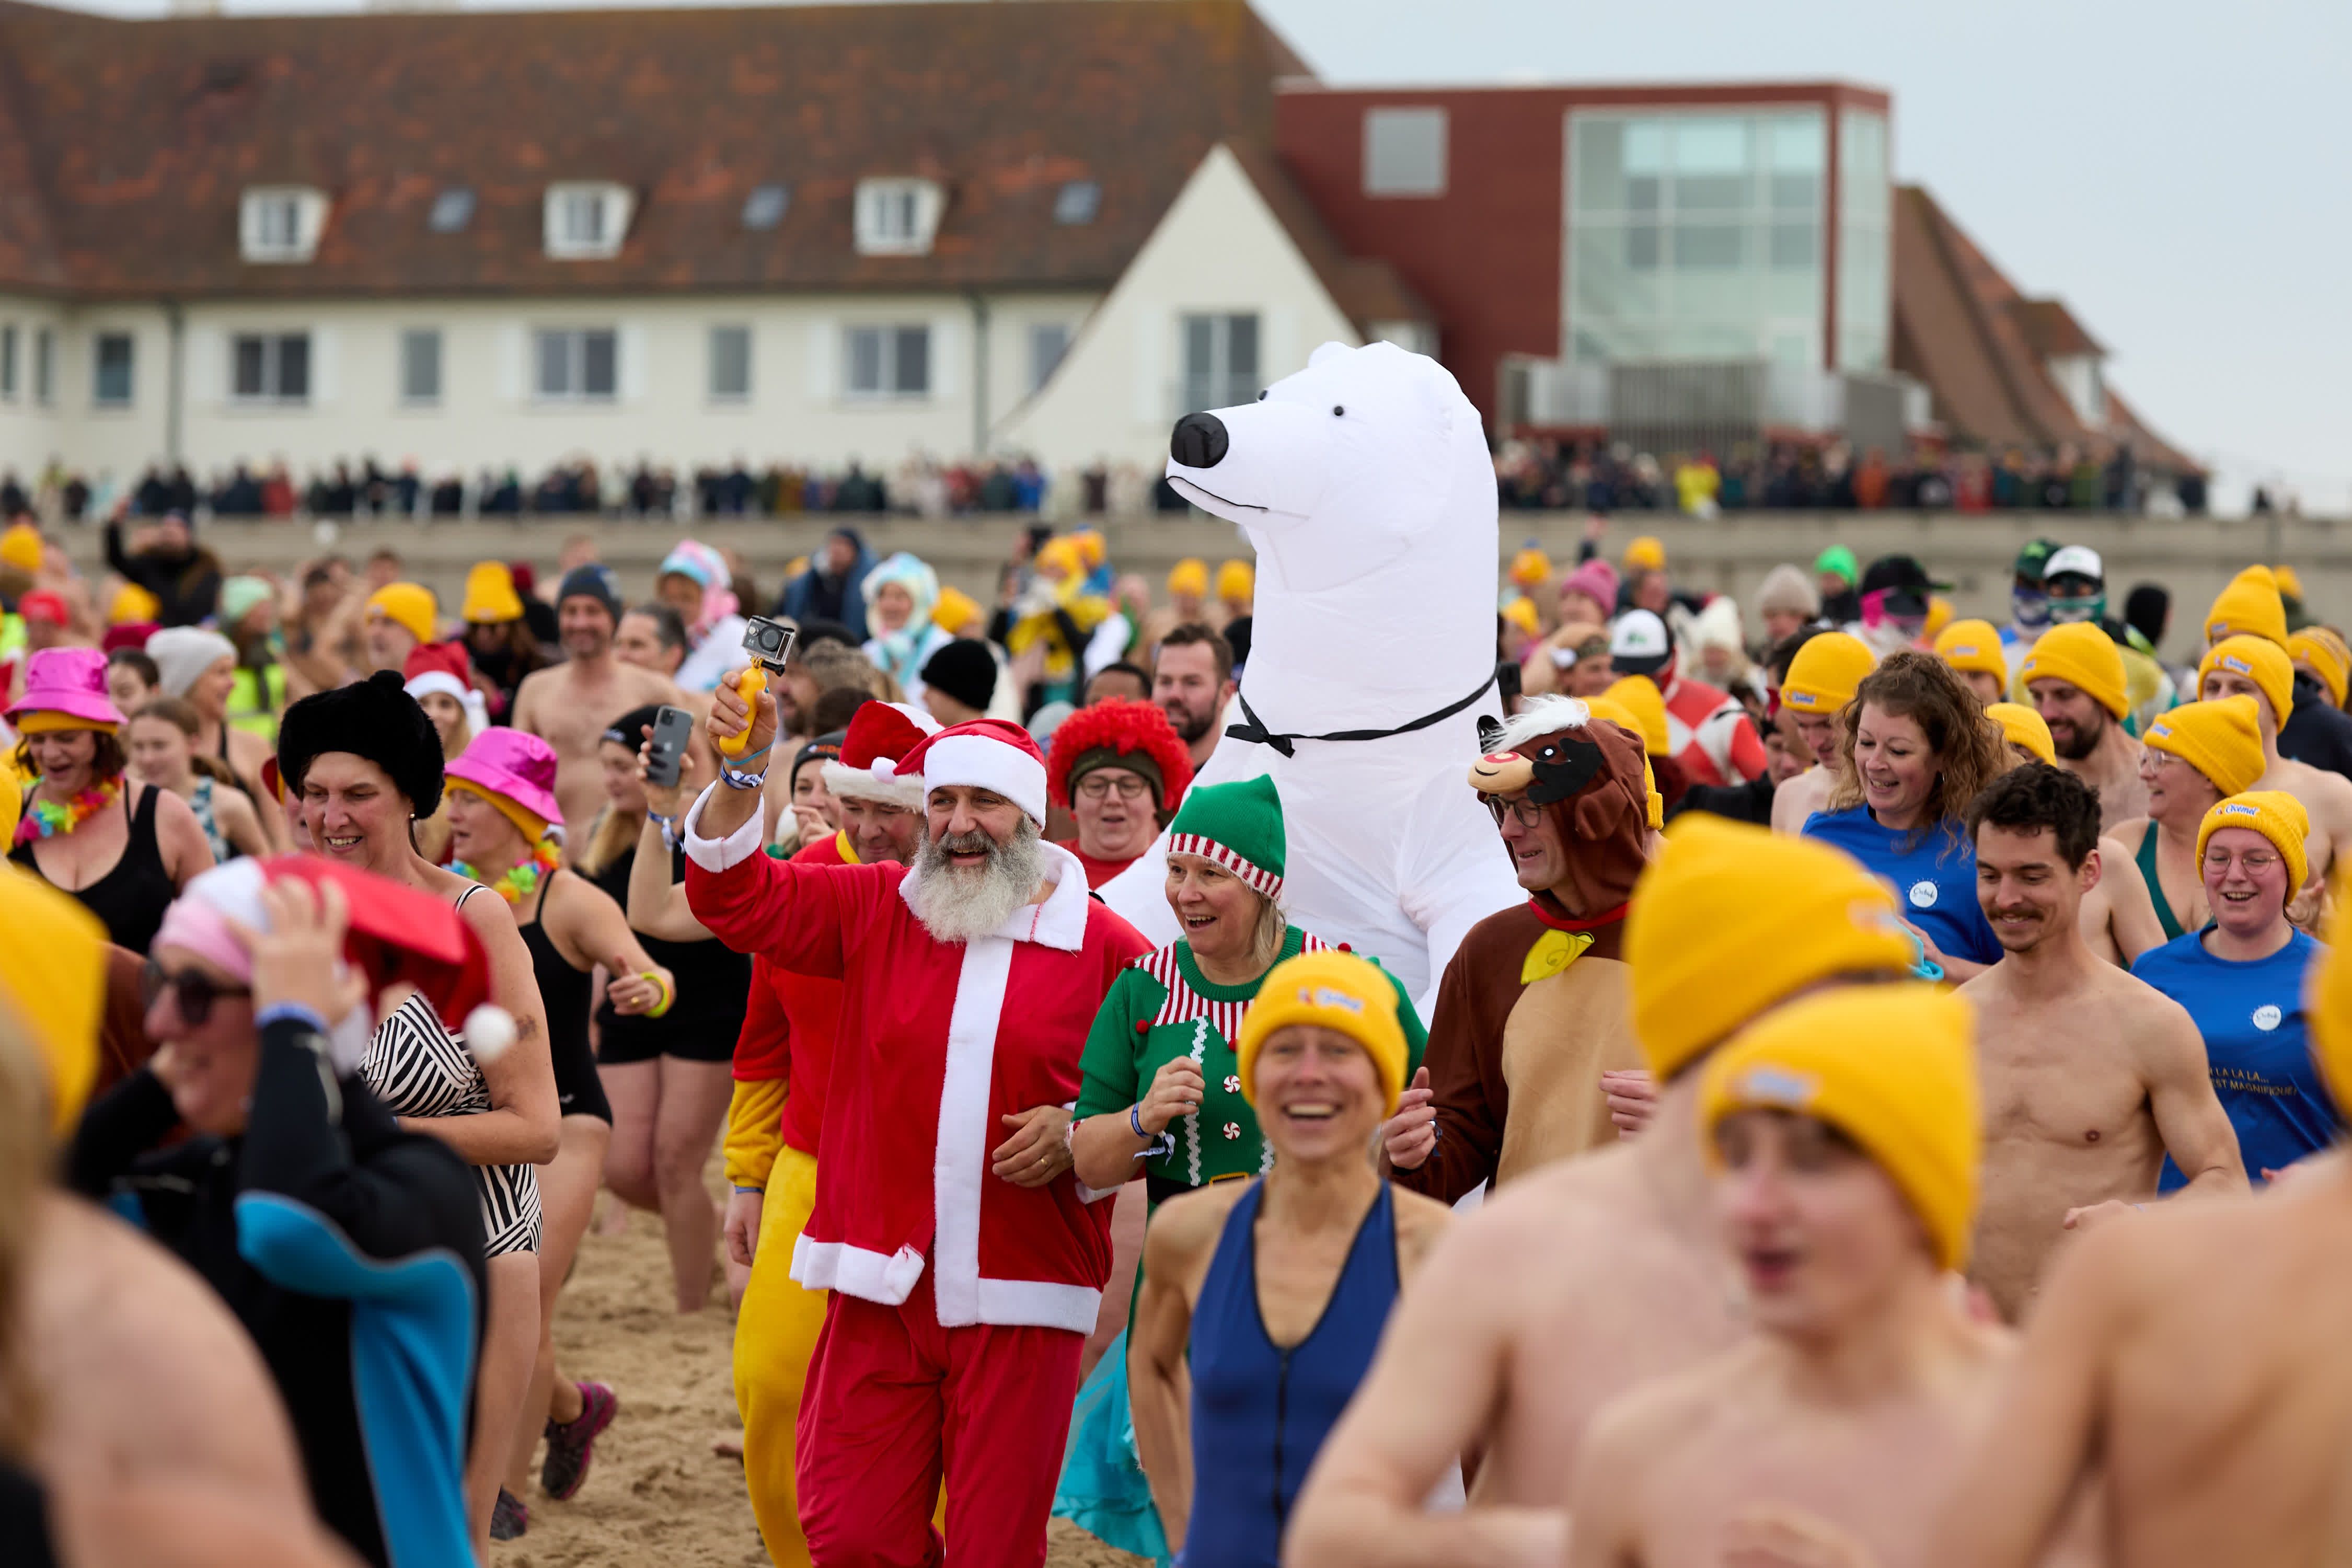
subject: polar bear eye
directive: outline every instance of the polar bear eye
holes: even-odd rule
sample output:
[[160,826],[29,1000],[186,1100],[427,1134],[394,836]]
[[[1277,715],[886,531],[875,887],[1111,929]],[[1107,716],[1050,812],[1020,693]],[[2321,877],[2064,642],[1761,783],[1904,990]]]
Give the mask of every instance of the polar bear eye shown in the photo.
[[1268,394],[1263,388],[1257,395],[1257,401],[1265,401]]
[[1344,406],[1335,405],[1333,408],[1333,413],[1335,416],[1344,416]]

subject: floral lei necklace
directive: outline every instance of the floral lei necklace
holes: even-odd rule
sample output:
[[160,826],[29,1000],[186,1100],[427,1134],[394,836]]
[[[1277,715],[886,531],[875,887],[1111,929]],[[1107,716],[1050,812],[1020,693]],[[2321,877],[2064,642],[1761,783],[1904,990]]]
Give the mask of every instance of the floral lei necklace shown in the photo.
[[453,860],[448,868],[454,874],[489,886],[511,905],[517,905],[530,896],[543,879],[558,864],[558,853],[552,839],[543,839],[533,847],[531,858],[510,868],[495,881],[488,881],[465,862]]
[[69,836],[87,819],[114,803],[121,794],[121,781],[119,775],[85,789],[64,803],[43,800],[32,801],[17,824],[12,843],[22,846],[35,839]]

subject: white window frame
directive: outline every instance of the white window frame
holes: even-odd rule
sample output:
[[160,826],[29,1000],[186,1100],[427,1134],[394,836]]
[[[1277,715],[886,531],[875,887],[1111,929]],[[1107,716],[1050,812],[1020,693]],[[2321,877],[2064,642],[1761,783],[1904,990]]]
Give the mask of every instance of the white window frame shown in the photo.
[[239,230],[241,256],[246,262],[259,264],[298,264],[311,261],[321,237],[331,204],[326,192],[301,184],[247,187],[241,195]]
[[[840,382],[845,400],[860,403],[923,401],[930,398],[937,377],[937,349],[931,323],[924,321],[856,322],[845,327],[841,337],[842,372]],[[899,380],[904,367],[901,349],[908,334],[919,334],[923,342],[924,381],[919,387],[908,387]],[[872,386],[857,385],[858,340],[868,334],[875,336],[877,377]]]
[[[436,407],[444,400],[446,383],[446,336],[438,327],[403,328],[396,336],[396,402],[406,408]],[[414,388],[410,375],[412,342],[427,339],[432,342],[433,384],[429,393],[420,393]]]
[[617,256],[625,239],[634,209],[634,195],[627,187],[614,182],[576,181],[551,183],[544,195],[542,219],[544,253],[555,259],[604,259]]
[[[316,345],[311,332],[306,329],[298,331],[262,331],[233,332],[229,337],[227,400],[239,406],[303,406],[313,399],[316,378]],[[241,391],[237,384],[239,360],[247,343],[260,344],[260,386],[253,391]],[[298,339],[302,344],[302,384],[299,392],[289,393],[283,388],[285,343]]]
[[[723,321],[711,324],[706,336],[706,366],[705,391],[708,401],[715,405],[738,405],[751,402],[755,385],[754,368],[755,335],[750,323]],[[719,384],[721,338],[728,334],[740,334],[742,383],[739,388],[722,389]]]
[[930,252],[944,206],[945,192],[938,182],[919,178],[892,177],[862,179],[856,186],[854,202],[856,251],[861,255],[891,256],[921,256]]
[[[137,406],[137,335],[128,330],[103,330],[92,333],[90,338],[91,405],[100,410],[126,410]],[[103,391],[100,359],[107,343],[118,340],[127,345],[127,384],[122,397],[108,397]]]
[[[1263,388],[1265,360],[1265,324],[1263,313],[1255,310],[1186,310],[1178,317],[1177,363],[1180,368],[1179,414],[1247,404]],[[1250,323],[1250,363],[1245,368],[1234,364],[1234,342],[1236,324],[1245,320]],[[1207,323],[1209,363],[1196,369],[1191,358],[1191,342],[1197,323]]]
[[[1033,395],[1044,389],[1067,358],[1075,341],[1076,328],[1067,321],[1040,321],[1030,323],[1028,334],[1027,391]],[[1046,353],[1049,338],[1059,340],[1049,359]]]
[[[530,344],[530,398],[534,403],[556,405],[604,405],[619,403],[623,380],[621,344],[623,336],[617,325],[537,327],[531,331]],[[604,392],[586,389],[588,341],[596,335],[611,339],[613,362],[612,386]],[[559,338],[566,341],[565,385],[550,390],[544,380],[547,341]]]
[[36,329],[33,335],[34,349],[32,386],[34,402],[44,406],[52,405],[55,398],[55,331],[53,326],[42,325]]
[[[1446,195],[1449,172],[1450,121],[1445,107],[1427,105],[1396,105],[1367,108],[1362,120],[1362,194],[1376,197],[1433,197]],[[1434,155],[1434,170],[1403,166],[1415,163],[1431,150]]]
[[0,400],[16,402],[21,392],[20,329],[16,321],[0,323]]

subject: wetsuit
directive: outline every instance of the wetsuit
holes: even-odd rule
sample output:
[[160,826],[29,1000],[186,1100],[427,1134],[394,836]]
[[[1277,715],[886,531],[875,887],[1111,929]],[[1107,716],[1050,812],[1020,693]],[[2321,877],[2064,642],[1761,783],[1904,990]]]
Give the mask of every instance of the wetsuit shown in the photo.
[[462,1477],[469,1397],[482,1326],[484,1230],[471,1170],[437,1139],[404,1131],[357,1076],[331,1079],[315,1019],[292,1007],[265,1013],[247,1132],[232,1140],[201,1135],[164,1150],[154,1147],[178,1122],[169,1092],[142,1067],[88,1110],[76,1137],[68,1172],[71,1186],[142,1226],[205,1277],[237,1317],[266,1361],[295,1429],[314,1507],[321,1520],[365,1561],[389,1568],[438,1568],[472,1560]]

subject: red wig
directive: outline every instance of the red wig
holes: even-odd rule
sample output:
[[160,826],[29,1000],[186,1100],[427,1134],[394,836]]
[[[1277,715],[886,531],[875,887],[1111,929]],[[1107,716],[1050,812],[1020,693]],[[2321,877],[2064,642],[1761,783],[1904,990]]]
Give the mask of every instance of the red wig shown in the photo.
[[1049,793],[1055,804],[1070,806],[1069,775],[1075,763],[1087,752],[1107,749],[1125,756],[1137,753],[1157,770],[1161,784],[1159,815],[1164,819],[1173,815],[1192,776],[1189,752],[1162,710],[1150,702],[1123,699],[1108,700],[1076,710],[1055,731],[1047,766]]

